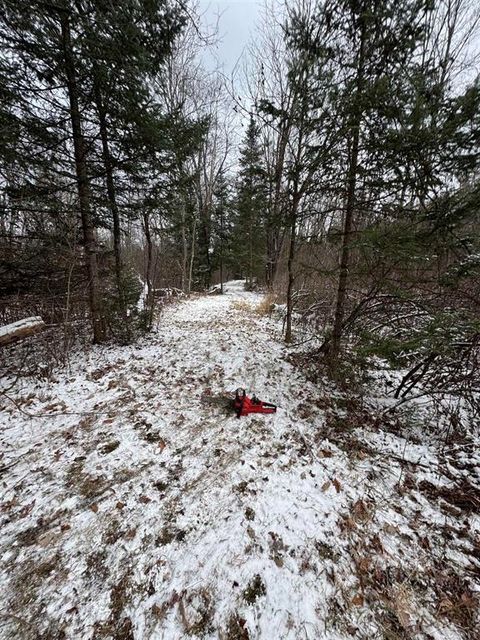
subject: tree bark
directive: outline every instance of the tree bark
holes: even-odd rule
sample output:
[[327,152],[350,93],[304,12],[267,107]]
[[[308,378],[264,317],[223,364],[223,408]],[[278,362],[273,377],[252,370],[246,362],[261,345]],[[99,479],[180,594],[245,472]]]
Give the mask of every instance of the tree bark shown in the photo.
[[292,323],[293,301],[293,289],[294,281],[293,266],[295,255],[296,229],[296,210],[292,215],[291,219],[289,251],[287,265],[288,275],[288,279],[286,301],[287,310],[286,311],[286,320],[285,343],[291,343],[292,339]]
[[362,110],[360,102],[363,86],[365,55],[365,41],[366,37],[365,20],[362,15],[361,22],[360,45],[356,76],[356,92],[351,124],[352,136],[352,142],[347,179],[347,191],[339,275],[336,304],[331,343],[329,350],[330,365],[334,368],[338,362],[343,331],[343,323],[345,311],[345,304],[349,273],[351,240],[354,216],[356,205],[356,185],[357,181],[360,129],[362,114]]
[[190,293],[187,291],[188,275],[188,245],[186,225],[186,211],[185,198],[183,194],[180,196],[181,218],[181,226],[182,248],[181,285],[181,290],[186,293]]
[[143,215],[144,231],[147,247],[146,281],[147,287],[146,305],[147,317],[146,329],[151,330],[153,324],[154,302],[153,270],[153,244],[151,236],[150,221],[150,214],[146,212]]
[[106,111],[103,100],[101,90],[96,79],[94,79],[94,87],[95,103],[97,108],[102,149],[102,157],[105,169],[107,192],[107,196],[113,224],[113,238],[115,265],[115,275],[121,314],[125,323],[125,327],[128,333],[128,321],[123,279],[123,264],[121,252],[121,231],[120,216],[116,196],[116,192],[113,174],[113,165],[110,151]]
[[224,207],[223,199],[223,195],[220,204],[220,262],[219,266],[220,270],[220,291],[222,295],[224,292],[224,218],[223,205]]
[[193,268],[195,256],[195,250],[196,230],[197,218],[195,217],[193,221],[192,232],[191,245],[190,258],[189,271],[188,284],[188,288],[187,293],[190,294],[192,289],[193,275]]
[[268,261],[267,270],[267,289],[273,290],[280,252],[279,229],[281,222],[281,192],[282,182],[284,175],[284,170],[286,150],[291,128],[290,124],[286,124],[281,130],[274,170],[274,188],[272,212],[267,231],[267,257]]
[[70,21],[67,12],[62,12],[60,16],[63,54],[69,102],[70,119],[72,128],[77,184],[85,253],[88,282],[89,302],[92,323],[94,343],[99,343],[105,340],[105,328],[100,297],[95,232],[90,205],[90,192],[88,180],[86,161],[86,147],[82,129],[79,102],[77,78],[71,40]]
[[[202,189],[202,183],[200,171],[198,171],[197,181],[198,217],[198,256],[203,264],[202,266],[204,270],[203,275],[203,284],[204,288],[209,288],[211,280],[211,264],[209,251],[210,243],[210,222],[209,217],[211,204],[207,186],[204,193]],[[201,154],[198,162],[202,161]]]

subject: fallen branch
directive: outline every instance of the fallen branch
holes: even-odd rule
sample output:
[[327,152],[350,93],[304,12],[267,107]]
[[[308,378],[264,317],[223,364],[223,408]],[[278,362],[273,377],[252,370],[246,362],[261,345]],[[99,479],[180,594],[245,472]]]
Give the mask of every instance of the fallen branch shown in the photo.
[[6,345],[34,334],[45,328],[45,323],[39,315],[34,317],[31,317],[20,320],[11,324],[0,327],[0,346]]

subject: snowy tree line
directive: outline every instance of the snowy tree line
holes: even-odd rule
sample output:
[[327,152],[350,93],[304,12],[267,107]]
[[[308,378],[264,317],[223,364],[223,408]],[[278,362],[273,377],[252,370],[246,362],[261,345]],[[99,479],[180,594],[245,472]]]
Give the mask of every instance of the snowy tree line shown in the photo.
[[[406,370],[397,397],[414,393],[420,384],[436,393],[452,393],[474,400],[478,387],[480,276],[478,161],[480,89],[477,62],[478,8],[467,0],[297,0],[266,5],[258,36],[243,60],[244,72],[227,83],[220,71],[206,71],[201,54],[216,38],[203,32],[196,8],[176,0],[128,0],[119,4],[94,0],[32,2],[2,0],[0,82],[1,291],[4,320],[12,309],[46,313],[51,323],[90,320],[94,341],[132,341],[139,330],[151,329],[158,288],[175,287],[184,292],[202,291],[230,277],[245,278],[248,288],[263,287],[285,306],[285,340],[295,343],[306,325],[319,342],[311,361],[342,380],[347,364],[362,367],[375,356]],[[145,308],[137,310],[142,281],[146,283]],[[244,136],[237,145],[241,122]]]

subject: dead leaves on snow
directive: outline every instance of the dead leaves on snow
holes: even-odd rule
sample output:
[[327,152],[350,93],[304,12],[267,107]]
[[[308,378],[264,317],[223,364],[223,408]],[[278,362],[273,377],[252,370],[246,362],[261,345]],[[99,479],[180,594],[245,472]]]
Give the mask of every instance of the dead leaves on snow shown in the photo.
[[334,486],[337,493],[340,493],[342,489],[342,486],[339,481],[335,478],[332,481],[333,486]]
[[322,492],[326,493],[331,486],[333,486],[334,487],[337,494],[341,492],[342,490],[342,486],[340,482],[335,478],[332,480],[326,480],[321,487]]
[[330,458],[333,456],[333,452],[331,450],[323,449],[319,449],[318,454],[317,454],[319,458]]
[[227,626],[224,632],[219,631],[219,640],[249,640],[250,636],[246,627],[246,620],[237,613],[235,611],[230,617],[227,623]]
[[190,635],[202,636],[212,632],[214,628],[212,624],[214,611],[213,603],[213,599],[209,591],[205,588],[201,588],[190,592],[183,592],[178,601],[178,610],[180,619],[185,632]]
[[452,515],[459,516],[462,512],[471,513],[478,513],[480,510],[480,494],[478,488],[466,480],[464,478],[460,483],[451,487],[439,486],[435,485],[428,481],[424,480],[418,484],[418,489],[423,493],[431,500],[441,499],[457,511]]
[[352,513],[353,517],[356,522],[365,522],[369,520],[371,516],[371,510],[367,506],[363,500],[359,499],[354,504],[352,508]]
[[434,588],[438,599],[437,608],[438,615],[445,617],[451,622],[464,629],[474,629],[477,622],[477,616],[480,603],[478,594],[473,592],[465,578],[452,571],[439,568],[435,575],[435,579]]

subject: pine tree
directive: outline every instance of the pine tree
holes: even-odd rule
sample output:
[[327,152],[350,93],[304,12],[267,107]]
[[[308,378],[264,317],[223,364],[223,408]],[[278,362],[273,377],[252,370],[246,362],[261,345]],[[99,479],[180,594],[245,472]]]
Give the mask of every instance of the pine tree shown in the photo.
[[265,173],[262,163],[262,154],[259,143],[259,130],[254,118],[251,115],[240,154],[239,165],[239,172],[236,196],[236,210],[234,250],[237,267],[242,276],[246,277],[246,288],[253,288],[255,282],[264,280],[265,270],[265,239],[264,218],[267,204],[266,195],[267,190]]
[[[185,16],[180,5],[172,5],[162,0],[136,2],[128,0],[120,6],[90,0],[85,5],[85,12],[78,16],[84,33],[81,45],[82,58],[92,97],[92,117],[97,119],[98,129],[100,162],[104,176],[105,202],[110,214],[107,226],[112,229],[117,296],[117,307],[121,322],[116,323],[127,342],[131,336],[127,297],[124,290],[128,285],[128,273],[124,272],[121,246],[122,228],[122,212],[117,193],[118,174],[127,170],[135,164],[135,158],[142,154],[142,144],[146,131],[156,130],[155,134],[150,134],[156,143],[156,152],[161,153],[166,145],[158,131],[168,126],[164,116],[151,107],[151,81],[170,53],[174,41],[185,23]],[[129,138],[130,146],[125,145],[125,138]],[[151,139],[147,144],[152,148]]]
[[[169,52],[173,41],[185,22],[182,5],[171,5],[164,0],[126,1],[121,8],[98,0],[71,2],[66,0],[53,4],[39,2],[41,12],[36,17],[27,3],[2,0],[1,7],[4,16],[0,36],[9,53],[2,58],[2,66],[9,70],[9,96],[16,106],[5,111],[5,117],[12,118],[15,112],[16,124],[22,127],[22,145],[16,145],[14,154],[20,161],[19,148],[24,154],[23,163],[46,167],[45,159],[61,176],[70,171],[75,175],[83,241],[91,317],[95,343],[106,338],[105,314],[102,303],[102,286],[99,274],[96,229],[102,226],[113,229],[116,282],[122,316],[126,318],[126,305],[122,295],[121,218],[117,184],[120,172],[125,180],[125,154],[120,153],[125,134],[142,128],[144,121],[152,118],[151,93],[148,81]],[[32,131],[37,132],[34,152],[25,152],[24,140],[32,135]],[[2,151],[5,159],[13,147],[5,145]],[[139,145],[134,145],[127,155],[134,156]],[[25,180],[29,182],[31,170],[25,168]],[[160,144],[157,151],[161,156],[163,140]],[[20,112],[25,124],[20,123]]]
[[356,226],[364,224],[366,211],[375,199],[395,196],[401,189],[386,160],[392,157],[395,146],[390,137],[390,129],[396,126],[407,108],[408,97],[405,91],[406,84],[415,68],[417,48],[423,36],[426,17],[431,9],[429,2],[418,0],[384,0],[378,2],[371,0],[336,0],[317,6],[317,10],[304,21],[298,21],[293,34],[293,45],[314,63],[312,76],[319,77],[330,67],[333,90],[322,84],[329,110],[335,115],[326,125],[332,130],[330,153],[332,163],[329,179],[333,189],[344,184],[339,273],[332,331],[328,346],[331,365],[335,368],[338,361],[348,300],[348,291]]
[[232,209],[233,205],[231,187],[223,169],[219,174],[214,194],[214,209],[212,235],[213,236],[212,257],[213,268],[218,269],[220,282],[220,288],[222,294],[224,291],[224,283],[227,269],[230,265],[233,246]]

